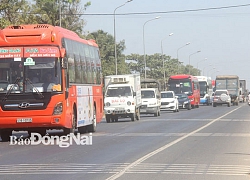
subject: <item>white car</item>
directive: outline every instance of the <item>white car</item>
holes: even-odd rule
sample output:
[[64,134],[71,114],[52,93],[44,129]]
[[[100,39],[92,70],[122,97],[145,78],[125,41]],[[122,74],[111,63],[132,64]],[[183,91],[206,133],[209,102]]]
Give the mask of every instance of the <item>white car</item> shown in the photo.
[[179,112],[179,108],[178,97],[176,96],[175,95],[174,91],[162,91],[161,94],[161,110],[166,110],[175,112]]
[[213,105],[213,107],[216,107],[219,103],[220,105],[224,104],[227,104],[228,107],[232,106],[231,105],[231,98],[229,94],[228,90],[216,90],[214,94]]
[[156,88],[142,88],[141,91],[141,96],[142,104],[140,110],[140,114],[154,114],[155,117],[160,116],[160,103],[161,103],[160,99],[161,99],[159,90]]

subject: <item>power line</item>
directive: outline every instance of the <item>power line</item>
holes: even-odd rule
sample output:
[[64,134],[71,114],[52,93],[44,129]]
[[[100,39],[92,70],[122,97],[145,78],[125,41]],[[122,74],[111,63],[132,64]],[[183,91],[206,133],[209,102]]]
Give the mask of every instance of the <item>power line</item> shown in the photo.
[[[116,15],[139,15],[156,14],[166,14],[177,13],[194,12],[201,11],[218,10],[224,9],[237,8],[250,6],[250,4],[243,4],[241,5],[235,5],[229,6],[215,7],[207,8],[193,9],[181,10],[167,11],[151,12],[143,12],[127,13],[119,13],[121,14],[117,13]],[[86,14],[84,13],[82,14],[74,14],[77,15],[82,15],[93,16],[93,15],[97,16],[101,15],[99,16],[109,16],[114,14],[106,13],[100,13],[102,14],[96,13],[87,14],[89,13]],[[67,15],[66,13],[65,15]]]

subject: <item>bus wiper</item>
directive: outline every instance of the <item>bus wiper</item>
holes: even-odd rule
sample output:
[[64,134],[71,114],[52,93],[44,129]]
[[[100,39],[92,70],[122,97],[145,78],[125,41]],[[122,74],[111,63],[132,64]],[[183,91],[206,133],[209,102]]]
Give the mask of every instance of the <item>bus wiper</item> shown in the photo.
[[26,81],[29,82],[29,83],[39,96],[40,98],[44,98],[43,94],[38,90],[36,86],[35,87],[29,78],[26,78]]
[[2,100],[2,101],[6,101],[11,92],[15,86],[16,84],[17,86],[17,82],[18,84],[21,78],[19,77],[17,77],[14,83],[15,84],[12,84],[8,91],[6,93],[3,99]]

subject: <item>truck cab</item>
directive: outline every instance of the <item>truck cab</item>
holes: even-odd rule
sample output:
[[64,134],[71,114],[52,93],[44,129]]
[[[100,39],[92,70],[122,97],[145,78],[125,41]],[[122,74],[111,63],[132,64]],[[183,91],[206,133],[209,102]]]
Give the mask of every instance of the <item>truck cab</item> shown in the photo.
[[106,88],[104,99],[104,109],[106,121],[108,123],[113,122],[117,122],[119,118],[131,118],[132,121],[139,120],[140,118],[141,95],[140,80],[140,76],[136,74],[132,74],[130,75],[116,75],[106,76],[105,79],[105,90]]

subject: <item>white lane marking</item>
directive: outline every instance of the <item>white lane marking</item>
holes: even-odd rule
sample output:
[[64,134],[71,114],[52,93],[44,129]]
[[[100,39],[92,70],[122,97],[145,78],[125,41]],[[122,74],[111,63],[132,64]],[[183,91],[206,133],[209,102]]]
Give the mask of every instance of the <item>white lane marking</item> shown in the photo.
[[239,107],[215,119],[203,126],[181,137],[159,148],[138,159],[129,165],[124,168],[124,169],[108,178],[105,180],[114,180],[122,176],[123,175],[132,168],[136,166],[146,160],[155,155],[172,146],[192,135],[200,131],[209,126],[218,120],[226,116],[242,107],[242,106]]
[[[0,165],[0,175],[16,175],[20,174],[24,175],[45,174],[57,174],[55,175],[62,174],[109,174],[118,173],[120,170],[129,165],[129,163],[121,163],[99,164],[74,164],[68,163],[70,164],[20,164],[4,165]],[[158,174],[191,174],[214,175],[221,175],[232,176],[230,175],[239,176],[248,175],[250,170],[250,166],[244,165],[230,164],[232,165],[222,164],[172,164],[150,163],[140,163],[132,169],[130,169],[125,173],[132,174],[147,174],[151,173]]]
[[[118,135],[119,134],[106,133],[108,134],[102,134],[103,137],[104,136],[108,136],[125,137],[178,137],[183,136],[188,134],[190,133],[122,133]],[[199,137],[233,137],[250,137],[250,133],[196,133],[190,136],[194,137],[192,136]],[[102,136],[101,135],[97,135],[100,136]]]

